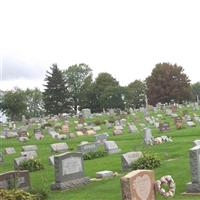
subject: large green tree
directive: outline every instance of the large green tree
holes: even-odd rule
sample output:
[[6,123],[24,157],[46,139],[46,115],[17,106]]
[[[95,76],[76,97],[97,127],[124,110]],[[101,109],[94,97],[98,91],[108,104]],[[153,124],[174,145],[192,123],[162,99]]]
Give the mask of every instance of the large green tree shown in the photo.
[[44,106],[43,95],[41,91],[37,88],[33,89],[27,89],[25,92],[27,108],[26,112],[26,116],[29,117],[38,117],[43,115],[44,113]]
[[57,114],[61,113],[70,112],[71,110],[71,103],[69,93],[67,89],[65,80],[64,79],[62,71],[58,68],[57,64],[53,64],[50,68],[51,72],[47,71],[46,77],[45,79],[46,83],[44,86],[46,87],[44,93],[43,92],[44,105],[45,109],[48,114]]
[[119,95],[120,87],[118,81],[114,78],[113,78],[111,74],[103,72],[104,73],[99,73],[94,83],[94,94],[95,92],[94,99],[95,103],[94,107],[96,112],[100,112],[107,108],[114,108],[117,106],[110,100],[113,99],[115,95],[115,97],[118,97],[118,99],[121,103],[122,94],[120,98],[119,99]]
[[85,79],[80,91],[79,100],[79,108],[80,110],[84,108],[90,108],[92,111],[93,113],[95,110],[95,97],[96,99],[95,95],[94,84],[92,79],[92,75],[89,76]]
[[146,89],[146,85],[143,81],[139,80],[135,80],[135,81],[130,83],[126,88],[126,92],[125,97],[126,107],[129,108],[138,108],[145,105],[145,99]]
[[189,100],[191,92],[190,81],[188,77],[184,72],[184,70],[182,67],[175,64],[173,65],[169,63],[158,63],[152,71],[151,76],[150,76],[146,79],[147,87],[148,102],[152,105],[154,105],[159,102],[164,103],[169,102],[173,100],[177,102],[181,102],[185,100]]
[[123,93],[124,95],[123,87],[117,86],[108,86],[108,88],[107,86],[101,95],[100,98],[100,104],[102,108],[107,109],[112,109],[110,108],[119,109],[117,108],[124,110],[124,106]]
[[2,98],[1,99],[0,107],[1,111],[7,115],[11,120],[21,120],[22,116],[22,115],[26,114],[27,105],[26,102],[26,96],[24,91],[18,88],[16,88],[13,90],[5,92]]
[[76,113],[81,100],[81,92],[83,88],[84,85],[88,83],[86,83],[92,76],[92,71],[88,66],[88,65],[81,63],[83,64],[78,64],[70,66],[69,68],[64,71],[64,76],[69,93],[72,98],[73,101],[72,102],[74,112]]

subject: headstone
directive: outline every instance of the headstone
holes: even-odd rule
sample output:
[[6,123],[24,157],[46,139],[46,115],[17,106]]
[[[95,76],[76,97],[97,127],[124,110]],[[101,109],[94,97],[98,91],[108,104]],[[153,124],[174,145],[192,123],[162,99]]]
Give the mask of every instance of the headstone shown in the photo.
[[127,171],[132,170],[132,165],[134,162],[135,161],[139,158],[143,156],[142,152],[138,151],[140,152],[136,152],[132,151],[134,152],[130,152],[123,154],[122,154],[121,158],[121,162],[123,171]]
[[105,149],[108,154],[112,154],[119,153],[121,151],[118,147],[115,141],[105,141],[104,144]]
[[156,199],[155,194],[154,184],[155,180],[154,176],[154,172],[150,170],[136,170],[129,173],[123,177],[122,176],[121,180],[122,200],[154,200]]
[[89,183],[89,178],[84,176],[83,159],[82,154],[80,153],[65,153],[55,156],[54,157],[55,179],[55,183],[52,184],[51,187],[52,190],[68,190],[72,188],[78,187],[85,184]]
[[61,140],[63,140],[67,138],[67,135],[64,134],[60,134],[56,136],[56,139]]
[[199,146],[200,144],[200,140],[194,140],[193,142],[193,146]]
[[94,130],[87,130],[86,134],[87,133],[89,135],[95,135],[96,133],[96,131]]
[[113,129],[118,130],[123,130],[123,126],[119,125],[117,125],[113,127],[115,128]]
[[21,156],[26,157],[28,159],[33,159],[37,157],[38,156],[36,151],[22,151],[21,154]]
[[188,121],[186,122],[188,126],[188,127],[192,127],[196,126],[194,122],[192,121]]
[[54,130],[49,129],[51,130],[48,132],[54,140],[55,139],[59,136],[59,133]]
[[29,160],[24,156],[20,156],[22,157],[15,158],[14,161],[14,169],[19,169],[20,164],[24,161],[27,160]]
[[127,120],[125,119],[121,119],[120,122],[121,125],[124,126],[126,125]]
[[29,172],[28,170],[24,170],[22,171],[12,171],[0,174],[0,189],[7,189],[16,188],[29,189],[30,187],[30,181]]
[[17,132],[19,137],[28,137],[29,133],[28,135],[27,128],[26,127],[22,127],[20,128],[19,128]]
[[189,150],[190,162],[190,166],[191,172],[192,182],[188,183],[187,186],[187,192],[190,193],[200,193],[200,146],[196,146],[194,147]]
[[25,145],[27,146],[22,146],[22,150],[25,151],[37,151],[37,149],[38,149],[36,145]]
[[77,150],[84,154],[84,153],[95,152],[97,151],[97,147],[96,143],[89,143],[85,144],[82,144],[78,145]]
[[113,132],[113,136],[120,135],[124,134],[122,133],[124,132],[120,129],[114,129]]
[[179,118],[175,118],[175,121],[176,129],[181,129],[183,126],[182,120]]
[[102,171],[96,172],[96,178],[99,179],[105,179],[113,177],[114,174],[113,171],[112,171],[104,170],[106,171]]
[[69,132],[69,128],[68,123],[66,120],[64,124],[62,127],[62,131],[65,135],[66,134]]
[[147,145],[152,145],[154,140],[154,138],[151,133],[151,129],[149,128],[145,128],[144,131],[145,131],[144,136],[144,143]]
[[93,130],[96,131],[100,131],[101,129],[101,127],[100,126],[97,126],[93,127]]
[[84,135],[82,131],[77,131],[76,134],[78,136],[83,136]]
[[91,117],[91,110],[87,108],[86,109],[82,109],[81,112],[84,118],[88,118]]
[[53,152],[60,152],[58,153],[66,152],[68,149],[68,145],[65,143],[54,143],[56,144],[51,144],[51,148]]
[[95,135],[95,137],[96,143],[103,144],[107,139],[109,135],[107,134],[109,133],[101,133],[103,134],[99,134]]
[[5,136],[7,138],[14,138],[18,136],[17,132],[12,131],[8,131]]
[[82,114],[80,112],[79,117],[79,124],[83,124],[84,122],[84,118]]
[[25,142],[29,140],[29,138],[27,137],[20,137],[17,139],[21,142]]
[[128,127],[129,133],[134,133],[138,131],[137,127],[136,126],[132,124],[128,124]]
[[113,125],[111,125],[113,124],[107,121],[106,122],[106,126],[108,129],[112,128]]
[[34,135],[36,140],[40,140],[44,138],[44,135],[43,135],[41,130],[39,129],[34,129]]
[[14,147],[8,147],[6,148],[5,148],[4,152],[6,153],[4,154],[10,155],[11,154],[15,154],[16,152]]
[[168,131],[169,129],[169,124],[165,122],[166,123],[160,123],[159,126],[159,130],[163,132],[164,131]]
[[69,133],[69,138],[75,138],[77,136],[73,133]]

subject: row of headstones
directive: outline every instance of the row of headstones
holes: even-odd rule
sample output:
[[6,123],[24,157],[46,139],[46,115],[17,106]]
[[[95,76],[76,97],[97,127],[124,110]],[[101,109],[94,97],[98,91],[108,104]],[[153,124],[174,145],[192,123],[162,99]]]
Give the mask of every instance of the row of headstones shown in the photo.
[[[89,181],[89,179],[83,176],[83,164],[82,153],[65,153],[63,154],[54,156],[55,169],[56,175],[56,180],[54,184],[52,185],[52,189],[64,189],[73,187],[74,183],[77,187],[77,185],[84,184]],[[188,183],[187,186],[187,192],[190,193],[196,193],[200,192],[200,170],[199,172],[200,166],[200,140],[197,140],[192,143],[196,146],[192,147],[189,152],[190,154],[190,162],[192,178],[192,182]],[[129,152],[127,153],[122,155],[122,166],[123,170],[130,170],[131,168],[131,164],[140,157],[142,156],[142,152]],[[0,179],[0,187],[2,187],[2,185],[8,185],[5,180],[6,174],[4,174],[4,180]],[[26,148],[23,150],[27,150]]]
[[[77,146],[77,151],[82,153],[95,152],[96,152],[99,145],[104,145],[105,151],[109,153],[107,154],[111,154],[120,152],[120,150],[117,145],[114,141],[107,141],[108,136],[109,135],[105,133],[103,134],[99,134],[95,136],[96,140],[96,142],[92,142],[90,143],[86,142],[81,144]],[[32,159],[37,157],[37,146],[35,145],[27,145],[22,147],[21,157],[15,158],[14,161],[14,166],[16,170],[19,167],[20,163],[26,160]],[[67,152],[69,149],[68,145],[65,143],[56,143],[51,145],[50,144],[52,153],[60,153]],[[15,148],[11,147],[7,147],[4,151],[8,155],[16,153]],[[54,156],[50,156],[49,159],[50,163],[53,164],[54,164],[53,160]]]
[[[51,185],[52,190],[61,189],[69,189],[75,187],[77,187],[83,184],[85,184],[89,182],[89,178],[84,176],[83,158],[82,153],[65,153],[54,156],[54,160],[55,166],[54,165],[55,173],[55,181],[56,182]],[[14,171],[12,172],[4,173],[0,175],[0,188],[9,188],[10,179],[14,179],[18,178],[19,179],[13,181],[12,183],[21,188],[26,188],[30,186],[30,180],[28,171]],[[126,171],[131,169],[131,163],[136,160],[143,155],[142,154],[141,152],[129,152],[127,153],[122,155],[122,168]],[[100,176],[105,176],[109,174],[111,172],[107,171],[102,171],[104,172],[97,172],[97,177]]]
[[[27,128],[20,128],[17,130],[13,130],[11,131],[7,129],[4,129],[0,136],[1,139],[12,138],[18,138],[18,140],[22,142],[30,140],[29,139],[29,133],[27,132]],[[34,131],[34,135],[36,140],[40,140],[45,137],[43,136],[45,135],[43,135],[41,130],[39,129],[35,129]]]

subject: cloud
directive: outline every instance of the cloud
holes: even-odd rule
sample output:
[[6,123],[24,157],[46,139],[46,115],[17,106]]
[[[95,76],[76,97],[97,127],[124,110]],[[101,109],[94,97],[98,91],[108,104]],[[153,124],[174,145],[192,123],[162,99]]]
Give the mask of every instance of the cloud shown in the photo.
[[29,62],[23,61],[13,57],[9,56],[3,56],[2,64],[1,76],[3,81],[23,79],[25,80],[29,80],[42,79],[45,77],[46,68],[45,66],[41,66],[38,64],[30,64]]

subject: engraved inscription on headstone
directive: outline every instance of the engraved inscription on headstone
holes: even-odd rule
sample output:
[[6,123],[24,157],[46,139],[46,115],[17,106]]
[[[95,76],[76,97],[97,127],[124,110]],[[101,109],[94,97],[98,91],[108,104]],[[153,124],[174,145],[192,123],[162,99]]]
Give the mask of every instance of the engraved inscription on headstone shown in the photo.
[[72,158],[68,158],[64,160],[62,160],[63,177],[65,175],[76,173],[82,171],[83,171],[81,160],[81,158],[77,157],[70,157]]

